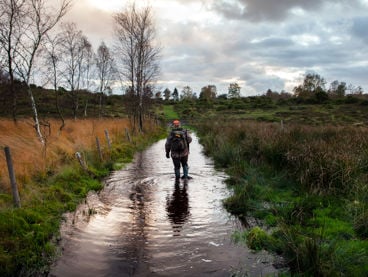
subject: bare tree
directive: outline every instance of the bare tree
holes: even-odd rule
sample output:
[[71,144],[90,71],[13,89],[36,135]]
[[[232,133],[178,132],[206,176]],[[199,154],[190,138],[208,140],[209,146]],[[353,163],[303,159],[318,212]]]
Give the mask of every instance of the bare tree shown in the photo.
[[102,42],[99,47],[97,51],[96,60],[96,65],[99,84],[98,90],[99,94],[99,113],[101,117],[102,109],[102,101],[104,93],[109,87],[113,76],[114,70],[113,59],[112,57],[109,49],[104,42]]
[[77,117],[77,112],[79,108],[79,104],[78,91],[80,88],[81,80],[83,75],[84,65],[89,52],[91,49],[91,45],[88,40],[83,34],[81,30],[78,30],[75,23],[67,23],[62,26],[63,38],[61,42],[63,50],[64,57],[63,61],[64,73],[64,77],[66,84],[70,90],[70,94],[72,99],[73,105],[73,115],[75,120]]
[[[88,91],[90,91],[91,87],[91,79],[90,79],[94,72],[93,71],[94,67],[95,57],[96,56],[94,52],[91,44],[85,36],[84,39],[84,46],[83,57],[84,55],[83,62],[83,67],[82,67],[80,72],[83,73],[83,87]],[[84,105],[84,114],[85,118],[87,116],[88,98],[86,98]]]
[[128,84],[129,90],[133,96],[137,98],[134,117],[138,119],[140,131],[143,131],[143,114],[145,111],[145,92],[152,91],[153,84],[159,73],[158,58],[160,51],[159,47],[155,45],[155,28],[153,20],[151,8],[147,7],[137,10],[134,3],[115,15],[115,30],[117,45],[116,44],[117,55],[121,64],[121,69],[120,73],[123,80]]
[[91,74],[93,74],[93,68],[95,60],[95,54],[92,47],[91,43],[89,42],[87,38],[85,38],[86,40],[85,39],[84,60],[85,61],[84,63],[85,65],[83,71],[84,75],[83,82],[83,86],[86,90],[90,90],[91,84]]
[[47,36],[47,40],[44,47],[45,57],[45,63],[47,83],[51,83],[52,86],[55,93],[55,97],[56,101],[55,102],[57,111],[62,123],[59,129],[62,130],[65,125],[64,117],[60,107],[59,98],[59,94],[60,92],[58,88],[61,81],[62,76],[60,68],[61,61],[63,57],[62,56],[61,41],[62,37],[58,34],[53,37]]
[[184,86],[182,90],[181,99],[184,100],[190,100],[194,98],[194,96],[193,89],[189,86]]
[[4,49],[0,47],[0,71],[2,74],[5,68],[5,53]]
[[240,93],[241,87],[237,84],[239,83],[231,83],[229,84],[228,93],[228,98],[238,98],[240,97]]
[[97,72],[99,84],[98,92],[104,92],[105,90],[109,85],[111,81],[111,78],[113,75],[114,70],[113,59],[111,55],[110,50],[103,41],[97,50],[96,61]]
[[[26,85],[28,93],[31,103],[36,132],[43,146],[45,141],[41,131],[37,107],[30,85],[30,82],[37,58],[38,51],[46,35],[60,20],[64,16],[71,4],[71,0],[62,0],[59,7],[47,5],[47,0],[0,0],[1,16],[0,24],[1,32],[1,46],[7,54],[7,68],[11,83],[12,85],[16,74]],[[15,119],[16,111],[16,90],[12,91],[14,100],[13,103],[13,116]]]
[[3,67],[4,71],[6,71],[9,77],[9,86],[10,92],[13,98],[12,105],[12,114],[14,121],[16,121],[17,109],[17,92],[14,86],[15,76],[15,67],[14,63],[16,55],[16,52],[22,36],[21,27],[21,19],[25,16],[24,12],[25,0],[0,0],[0,45],[3,61],[2,59]]
[[[71,4],[71,0],[62,0],[58,9],[54,5],[48,7],[45,0],[31,0],[25,5],[26,9],[25,11],[27,15],[23,20],[23,32],[24,36],[21,37],[19,50],[15,64],[19,75],[27,85],[28,93],[31,103],[35,124],[36,131],[42,144],[45,145],[45,141],[41,131],[37,107],[30,85],[30,81],[36,59],[37,52],[43,40],[49,31],[58,23],[68,10]],[[53,14],[51,9],[55,11]]]
[[[86,36],[82,36],[82,42],[80,52],[80,57],[78,60],[78,91],[82,89],[82,88],[88,90],[90,83],[89,74],[90,76],[90,70],[93,62],[93,58],[95,55],[92,48],[92,45]],[[87,116],[88,98],[85,99],[84,108],[84,114],[85,118]],[[79,86],[82,85],[82,87]]]
[[83,88],[87,87],[82,85],[86,84],[87,86],[89,82],[89,72],[93,55],[92,45],[86,36],[83,35],[81,39],[81,44],[79,49],[79,53],[77,61],[78,66],[77,83],[77,90],[79,90]]

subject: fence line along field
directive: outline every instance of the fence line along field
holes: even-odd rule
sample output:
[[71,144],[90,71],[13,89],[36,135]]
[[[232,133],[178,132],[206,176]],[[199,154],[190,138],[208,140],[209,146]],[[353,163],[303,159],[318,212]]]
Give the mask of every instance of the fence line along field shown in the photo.
[[9,119],[0,119],[0,144],[1,148],[0,171],[0,193],[10,193],[10,187],[9,176],[7,170],[4,148],[6,146],[10,147],[15,172],[20,192],[25,184],[33,177],[38,175],[42,176],[55,171],[68,159],[74,158],[76,151],[83,151],[95,147],[97,136],[101,141],[105,141],[105,131],[108,131],[110,137],[115,139],[124,137],[129,124],[129,119],[97,119],[75,120],[67,120],[64,128],[60,131],[60,121],[53,119],[48,120],[48,126],[44,126],[44,132],[46,139],[46,146],[43,147],[36,135],[33,125],[33,119],[25,119],[19,120],[15,123]]
[[[36,134],[32,119],[20,119],[15,123],[10,119],[0,119],[0,260],[0,276],[46,276],[49,266],[57,252],[57,245],[60,224],[63,219],[63,214],[68,211],[74,211],[90,191],[100,191],[104,184],[100,181],[113,170],[121,168],[132,160],[135,153],[162,137],[164,129],[148,118],[144,120],[144,132],[135,132],[128,118],[66,120],[64,127],[60,131],[61,121],[56,119],[49,119],[42,126],[44,145]],[[9,148],[16,177],[10,181],[6,163],[9,159]],[[17,184],[20,200],[18,205],[11,188],[15,182]]]

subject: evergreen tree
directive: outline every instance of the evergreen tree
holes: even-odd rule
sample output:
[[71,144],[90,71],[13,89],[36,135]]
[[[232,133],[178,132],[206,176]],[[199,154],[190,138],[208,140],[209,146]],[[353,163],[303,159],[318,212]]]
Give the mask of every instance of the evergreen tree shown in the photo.
[[172,94],[173,99],[174,101],[178,101],[179,99],[179,94],[177,88],[175,88]]

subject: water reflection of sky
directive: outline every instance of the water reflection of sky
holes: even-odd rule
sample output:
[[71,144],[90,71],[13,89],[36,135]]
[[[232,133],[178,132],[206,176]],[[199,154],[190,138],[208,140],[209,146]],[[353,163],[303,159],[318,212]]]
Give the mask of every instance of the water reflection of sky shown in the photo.
[[165,140],[161,140],[146,150],[136,155],[134,161],[125,168],[115,172],[107,179],[105,189],[98,194],[97,199],[91,199],[87,206],[92,209],[100,205],[104,207],[91,217],[89,221],[77,229],[67,230],[69,242],[64,250],[64,254],[53,269],[50,276],[90,276],[91,272],[96,272],[95,276],[200,276],[206,272],[212,272],[212,276],[229,276],[234,269],[246,266],[250,276],[259,276],[265,273],[274,271],[272,264],[267,262],[260,264],[258,256],[250,253],[247,248],[234,245],[231,239],[231,234],[236,228],[241,227],[238,220],[227,213],[222,205],[222,199],[226,198],[230,193],[223,181],[226,177],[223,173],[215,170],[212,161],[202,154],[202,147],[194,134],[189,159],[189,173],[193,178],[186,183],[182,180],[175,184],[173,165],[171,159],[166,159],[164,148]]

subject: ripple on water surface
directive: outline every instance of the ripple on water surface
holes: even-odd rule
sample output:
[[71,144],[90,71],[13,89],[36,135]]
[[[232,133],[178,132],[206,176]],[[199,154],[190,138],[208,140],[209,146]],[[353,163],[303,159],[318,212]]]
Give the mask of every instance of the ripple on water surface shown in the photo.
[[63,254],[56,262],[51,271],[50,276],[92,276],[116,276],[228,276],[232,273],[246,272],[249,276],[259,276],[278,272],[272,265],[273,257],[265,253],[259,254],[252,253],[245,247],[234,244],[230,239],[232,232],[242,227],[240,222],[225,211],[221,201],[230,194],[224,182],[225,174],[214,169],[212,161],[204,156],[196,136],[193,136],[189,161],[191,180],[175,184],[172,160],[165,158],[164,140],[160,141],[144,151],[136,155],[134,161],[125,168],[115,172],[105,180],[105,188],[98,194],[90,194],[85,205],[81,206],[75,214],[73,224],[66,222],[62,229]]

